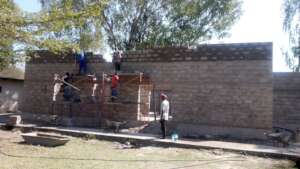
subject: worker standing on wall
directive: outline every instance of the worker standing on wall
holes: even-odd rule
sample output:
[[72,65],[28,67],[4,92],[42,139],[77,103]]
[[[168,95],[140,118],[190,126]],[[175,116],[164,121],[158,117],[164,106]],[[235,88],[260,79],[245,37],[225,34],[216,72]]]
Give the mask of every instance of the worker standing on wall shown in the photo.
[[165,139],[167,131],[166,132],[167,128],[167,123],[169,116],[169,101],[167,99],[167,95],[166,95],[162,93],[161,96],[162,101],[161,103],[160,118],[161,128],[162,134],[162,138]]
[[122,56],[120,51],[117,51],[113,53],[113,62],[115,69],[116,73],[117,72],[121,70],[121,64]]
[[84,52],[81,52],[78,59],[79,65],[79,75],[84,74],[86,74],[87,70],[87,66],[86,59],[87,59]]
[[111,80],[111,101],[114,102],[117,98],[118,93],[117,90],[118,85],[119,81],[119,77],[116,71],[115,73],[112,77]]

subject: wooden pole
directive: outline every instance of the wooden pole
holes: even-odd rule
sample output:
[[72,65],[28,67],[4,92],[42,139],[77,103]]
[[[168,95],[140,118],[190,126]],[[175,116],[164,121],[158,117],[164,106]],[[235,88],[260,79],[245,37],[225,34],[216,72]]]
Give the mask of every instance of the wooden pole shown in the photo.
[[104,72],[102,72],[102,73],[102,78],[101,93],[101,114],[103,112],[104,100],[105,102],[104,98],[105,99],[104,95],[104,91],[105,79],[104,75],[105,76]]
[[140,79],[140,84],[142,81],[143,73],[141,71],[139,75]]
[[58,78],[58,80],[62,81],[63,83],[75,89],[76,90],[80,91],[80,89],[69,83],[64,81],[64,80]]
[[154,116],[155,122],[157,120],[156,109],[157,108],[156,104],[156,100],[155,97],[156,99],[155,90],[155,84],[153,84],[153,92],[154,106]]

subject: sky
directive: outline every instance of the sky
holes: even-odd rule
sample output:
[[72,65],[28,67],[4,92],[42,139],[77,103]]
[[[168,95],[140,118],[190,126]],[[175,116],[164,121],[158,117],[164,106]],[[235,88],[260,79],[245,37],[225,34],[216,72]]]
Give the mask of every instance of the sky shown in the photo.
[[[214,39],[207,42],[210,43],[231,43],[254,42],[273,42],[273,72],[281,72],[292,71],[286,66],[284,57],[282,54],[282,49],[288,45],[288,38],[282,29],[282,13],[281,5],[283,0],[243,0],[243,14],[230,31],[231,36],[220,40]],[[24,10],[28,12],[35,12],[39,11],[41,7],[38,0],[15,0],[16,3]],[[105,58],[110,59],[106,52],[104,55]]]

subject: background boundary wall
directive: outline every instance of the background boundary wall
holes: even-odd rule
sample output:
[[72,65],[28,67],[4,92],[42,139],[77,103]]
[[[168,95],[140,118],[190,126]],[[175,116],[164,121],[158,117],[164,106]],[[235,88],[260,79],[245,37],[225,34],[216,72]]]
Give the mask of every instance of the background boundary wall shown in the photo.
[[274,126],[287,128],[295,130],[300,128],[300,73],[298,72],[289,72],[285,73],[273,73],[273,83],[274,87],[273,91],[274,113]]

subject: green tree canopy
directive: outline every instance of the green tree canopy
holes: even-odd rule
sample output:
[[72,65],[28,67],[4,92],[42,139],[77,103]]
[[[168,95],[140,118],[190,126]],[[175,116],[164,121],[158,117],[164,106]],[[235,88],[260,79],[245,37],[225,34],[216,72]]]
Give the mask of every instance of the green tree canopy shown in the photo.
[[[286,57],[286,61],[289,67],[295,71],[299,72],[300,68],[300,1],[298,0],[284,0],[283,5],[283,12],[284,16],[283,25],[283,29],[289,34],[290,46],[290,50],[283,52]],[[298,59],[298,63],[294,62],[296,57]]]
[[157,46],[182,45],[195,45],[204,40],[210,39],[213,37],[222,37],[227,35],[230,28],[237,20],[241,13],[241,4],[240,0],[228,0],[224,1],[216,0],[116,0],[40,0],[44,9],[40,12],[34,13],[27,13],[23,12],[14,4],[13,0],[0,0],[0,67],[15,62],[24,55],[24,51],[36,49],[47,49],[52,51],[61,52],[68,51],[72,48],[81,49],[85,50],[90,49],[95,50],[101,46],[101,40],[105,38],[110,47],[114,50],[131,50]]
[[[100,30],[104,32],[103,36],[108,44],[114,50],[124,50],[141,49],[154,46],[185,45],[194,45],[202,41],[217,37],[219,38],[227,35],[230,28],[238,19],[241,13],[241,4],[240,0],[228,0],[224,1],[218,0],[135,0],[109,0],[101,14],[101,17],[95,18],[84,24],[87,26],[76,30],[84,33],[76,39],[82,41],[84,45],[94,44],[101,39],[95,39],[94,33]],[[59,7],[64,6],[65,0],[41,0],[43,6],[45,11],[52,7]],[[72,10],[77,11],[89,4],[98,0],[73,0]],[[93,23],[98,23],[100,18],[101,29]],[[90,26],[95,29],[89,31]],[[87,43],[85,37],[90,40]],[[74,32],[74,28],[72,30],[68,32]]]
[[[78,43],[67,36],[66,32],[71,29],[77,29],[85,26],[86,21],[101,17],[101,13],[105,6],[105,1],[96,1],[85,6],[79,10],[76,11],[72,10],[73,0],[64,0],[63,6],[51,6],[50,11],[43,11],[36,13],[26,13],[21,11],[12,0],[0,0],[0,68],[16,62],[23,58],[25,51],[35,49],[47,49],[56,52],[61,52],[68,51],[73,48],[78,49],[79,47]],[[74,34],[69,36],[74,36]],[[63,36],[56,36],[61,35]]]
[[234,23],[238,20],[241,13],[241,2],[238,0],[227,0],[225,1],[217,0],[138,0],[111,0],[103,12],[103,27],[107,36],[108,43],[112,49],[130,50],[156,46],[183,45],[195,45],[202,41],[211,39],[213,37],[221,38],[227,35],[229,30]]
[[[102,7],[94,4],[100,4],[100,1],[96,0],[40,0],[42,7],[42,11],[46,13],[50,14],[57,10],[68,10],[64,12],[72,13],[76,13],[84,11],[88,17],[88,19],[84,17],[79,20],[68,21],[70,25],[65,25],[64,21],[61,26],[64,26],[64,31],[49,35],[54,39],[59,39],[63,38],[67,39],[71,41],[79,46],[81,50],[96,50],[100,48],[102,44],[101,43],[103,38],[102,35],[101,25],[102,23],[102,10],[107,2],[105,0],[101,0]],[[94,8],[99,7],[101,8]]]

